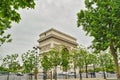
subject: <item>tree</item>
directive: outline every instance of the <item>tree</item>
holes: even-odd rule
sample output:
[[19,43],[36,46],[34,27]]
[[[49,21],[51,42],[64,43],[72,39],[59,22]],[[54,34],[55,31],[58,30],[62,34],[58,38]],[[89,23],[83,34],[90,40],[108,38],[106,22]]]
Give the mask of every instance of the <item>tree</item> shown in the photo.
[[119,12],[120,14],[120,7],[119,3],[120,5],[120,0],[113,0],[115,1],[111,0],[85,0],[85,4],[86,8],[85,10],[81,10],[77,15],[78,19],[77,22],[78,26],[83,26],[83,30],[87,32],[87,35],[93,36],[94,38],[92,42],[93,42],[92,48],[94,48],[96,52],[104,51],[105,50],[109,48],[111,52],[111,54],[113,57],[113,58],[115,65],[117,78],[120,79],[120,72],[118,62],[118,54],[120,51],[119,52],[120,44],[120,26],[119,28],[120,22],[120,17]]
[[34,79],[37,80],[38,78],[37,79],[38,75],[38,68],[40,60],[40,56],[37,55],[41,55],[37,53],[39,53],[38,50],[41,49],[37,46],[32,48],[34,49],[36,53],[35,56],[36,56],[35,59],[36,64],[35,65],[34,75]]
[[50,60],[48,52],[44,52],[43,54],[42,52],[41,65],[42,66],[44,75],[43,78],[45,80],[47,79],[47,71],[51,69],[52,67],[52,62]]
[[48,52],[49,57],[53,67],[54,67],[54,71],[53,74],[54,72],[53,76],[55,80],[57,80],[57,66],[60,65],[61,60],[61,56],[59,55],[61,55],[60,50],[61,52],[61,47],[59,46],[57,46],[53,48]]
[[106,53],[105,56],[105,62],[106,62],[105,66],[106,72],[115,72],[113,59],[111,55],[108,53]]
[[20,65],[18,59],[17,61],[18,55],[19,54],[13,54],[9,55],[6,55],[3,59],[2,67],[3,66],[7,68],[8,68],[9,72],[15,72],[19,69]]
[[[108,71],[111,72],[108,70],[112,70],[113,73],[114,68],[113,63],[113,59],[112,59],[110,54],[105,52],[103,52],[98,55],[99,57],[98,56],[99,60],[100,67],[102,67],[103,74],[105,79],[106,79],[106,76],[105,71],[107,74]],[[108,76],[109,75],[107,75],[107,76]]]
[[78,56],[77,61],[77,65],[79,68],[79,70],[80,80],[82,80],[82,69],[84,65],[84,58],[82,56],[82,48],[80,47],[78,47],[77,51],[78,55],[77,53]]
[[74,68],[75,75],[74,78],[78,77],[76,75],[76,69],[78,66],[78,54],[77,49],[73,49],[72,51],[71,49],[71,54],[70,55]]
[[89,62],[89,63],[92,67],[93,65],[93,69],[90,73],[91,75],[91,79],[93,77],[96,77],[95,72],[95,66],[97,63],[97,59],[95,54],[91,53],[90,52],[88,56],[89,60],[88,58]]
[[[69,60],[70,56],[69,51],[66,47],[63,47],[61,53],[61,65],[63,69],[63,71],[66,71],[66,73],[69,68],[69,62],[70,64]],[[67,79],[67,74],[66,77]]]
[[90,64],[90,60],[88,51],[84,48],[80,48],[80,58],[81,56],[85,67],[86,77],[87,79],[88,77],[88,65]]
[[22,9],[27,8],[34,8],[35,4],[34,0],[6,0],[8,1],[4,0],[0,0],[0,47],[3,43],[7,42],[11,42],[12,39],[10,39],[10,34],[3,34],[6,32],[4,31],[11,28],[11,24],[12,22],[16,22],[19,23],[21,18],[19,12],[18,14],[18,10],[22,8]]
[[8,72],[8,75],[7,80],[9,80],[9,72],[17,72],[18,68],[19,70],[20,65],[18,59],[17,61],[18,55],[19,54],[13,54],[9,55],[6,55],[3,59],[3,61],[2,66],[6,68],[7,68]]
[[[24,67],[24,71],[25,73],[31,73],[34,72],[34,75],[36,75],[36,73],[38,73],[38,70],[36,70],[37,68],[36,67],[38,67],[40,61],[40,57],[37,55],[37,50],[28,50],[26,53],[22,54],[23,67]],[[37,78],[35,77],[35,80],[37,80]],[[37,71],[37,72],[36,72]],[[31,76],[32,77],[32,76]]]
[[82,79],[82,75],[81,72],[82,74],[81,69],[83,68],[84,64],[83,58],[81,54],[81,48],[79,47],[77,48],[76,48],[72,50],[71,51],[70,57],[71,57],[74,68],[75,76],[74,75],[75,79],[77,77],[76,74],[76,68],[79,67],[80,79]]

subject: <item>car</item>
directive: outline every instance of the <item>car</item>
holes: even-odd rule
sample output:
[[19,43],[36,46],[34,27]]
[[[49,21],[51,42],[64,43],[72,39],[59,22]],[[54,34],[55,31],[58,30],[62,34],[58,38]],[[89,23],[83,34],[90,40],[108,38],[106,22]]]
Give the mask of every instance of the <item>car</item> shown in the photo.
[[20,72],[16,73],[17,76],[22,76],[24,75]]
[[108,72],[103,72],[101,71],[97,73],[102,74],[106,73],[105,74]]
[[58,75],[65,76],[63,75],[68,75],[68,72],[60,72],[62,73],[58,73]]
[[75,76],[75,72],[60,72],[62,73],[58,73],[58,75],[65,76],[66,75],[71,76]]
[[76,75],[75,72],[70,72],[69,71],[68,76],[75,76]]

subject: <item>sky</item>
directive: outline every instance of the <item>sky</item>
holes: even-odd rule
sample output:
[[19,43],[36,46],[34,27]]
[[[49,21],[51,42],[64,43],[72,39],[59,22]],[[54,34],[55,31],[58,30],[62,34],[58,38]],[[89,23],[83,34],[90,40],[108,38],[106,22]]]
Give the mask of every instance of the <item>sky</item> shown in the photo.
[[10,43],[7,43],[1,46],[0,48],[0,52],[1,56],[4,56],[8,54],[12,54],[16,53],[21,55],[29,50],[30,50],[35,46],[39,45],[38,44],[37,40],[39,39],[39,34],[51,28],[54,28],[62,32],[72,36],[76,38],[77,39],[77,43],[82,44],[82,45],[87,47],[88,46],[91,44],[92,38],[88,36],[87,37],[85,33],[82,29],[82,27],[77,28],[77,15],[76,15],[81,9],[85,9],[84,2],[84,0],[35,0],[36,4],[35,9],[29,9],[19,10],[21,16],[21,20],[19,24],[15,23],[12,24],[12,28],[6,31],[6,32],[11,34],[12,36],[10,37],[14,40]]

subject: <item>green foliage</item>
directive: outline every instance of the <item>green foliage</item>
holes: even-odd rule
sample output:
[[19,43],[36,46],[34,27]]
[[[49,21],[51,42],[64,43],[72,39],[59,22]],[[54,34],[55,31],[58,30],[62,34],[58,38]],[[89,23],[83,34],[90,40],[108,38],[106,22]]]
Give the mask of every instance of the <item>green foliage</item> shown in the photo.
[[48,53],[50,60],[52,63],[52,64],[54,67],[60,65],[61,59],[61,55],[60,51],[61,51],[59,46],[56,47],[51,49]]
[[85,69],[82,69],[81,72],[84,73],[86,72]]
[[40,59],[38,55],[37,54],[37,50],[32,50],[30,51],[29,49],[29,51],[23,54],[22,53],[22,58],[24,70],[25,73],[28,73],[34,71],[35,69],[39,64]]
[[2,66],[0,66],[0,71],[8,71],[8,69]]
[[69,55],[69,50],[65,47],[64,46],[61,52],[62,56],[61,60],[62,58],[61,62],[62,61],[61,65],[63,69],[63,71],[67,71],[69,68],[69,62],[70,64],[69,60],[70,54]]
[[94,70],[92,69],[88,69],[88,72],[94,72]]
[[86,49],[84,48],[79,48],[79,56],[81,60],[79,60],[83,62],[81,63],[82,65],[80,66],[85,65],[83,66],[91,64],[91,59],[89,55],[90,55]]
[[10,39],[10,34],[4,34],[5,32],[5,30],[7,30],[11,28],[11,24],[12,22],[16,22],[19,23],[21,19],[20,14],[19,15],[18,10],[22,8],[22,9],[27,8],[34,8],[35,4],[34,0],[6,0],[8,1],[4,0],[1,0],[0,3],[0,47],[3,43],[7,42],[11,42],[12,39]]
[[45,72],[51,69],[52,67],[52,62],[50,60],[48,53],[43,53],[42,56],[41,60],[41,64],[43,68],[43,72],[44,70]]
[[102,71],[102,68],[98,67],[100,68],[96,68],[95,71],[98,72]]
[[14,54],[10,55],[6,55],[3,59],[3,61],[2,65],[4,68],[8,68],[8,71],[11,72],[15,72],[19,69],[20,65],[18,59],[17,61],[18,55],[19,54]]
[[99,55],[99,61],[100,67],[105,68],[105,70],[108,72],[116,70],[114,69],[114,65],[112,57],[109,53],[102,53],[100,54]]
[[79,63],[77,62],[79,61],[78,58],[78,53],[76,49],[72,50],[70,53],[71,63],[75,64],[74,65],[74,69],[76,69],[77,68]]
[[107,72],[115,72],[115,67],[113,66],[109,68],[107,68]]
[[120,14],[119,16],[120,10],[120,4],[119,6],[120,1],[118,0],[113,0],[115,1],[109,0],[85,0],[85,4],[87,9],[86,10],[82,10],[77,14],[78,18],[77,24],[79,25],[77,26],[83,26],[83,30],[85,30],[89,35],[94,37],[93,44],[93,48],[95,48],[98,53],[101,50],[105,50],[111,45],[109,44],[113,44],[116,47],[114,48],[119,48],[120,46],[120,26],[119,28],[120,20]]
[[72,57],[73,62],[75,67],[83,68],[82,67],[84,66],[84,58],[82,56],[81,48],[77,48],[77,49],[72,51],[73,54],[71,55]]
[[96,54],[92,53],[90,53],[89,56],[89,63],[92,64],[97,65],[98,62]]

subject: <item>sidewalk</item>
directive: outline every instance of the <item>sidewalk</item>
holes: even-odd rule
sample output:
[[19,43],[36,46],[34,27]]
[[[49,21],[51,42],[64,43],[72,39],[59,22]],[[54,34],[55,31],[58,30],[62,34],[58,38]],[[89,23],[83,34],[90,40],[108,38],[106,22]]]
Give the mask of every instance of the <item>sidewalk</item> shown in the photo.
[[[101,78],[82,78],[82,80],[118,80],[115,78],[109,78],[105,79]],[[76,79],[56,79],[59,80],[81,80],[78,78]],[[51,79],[46,79],[49,80]],[[53,78],[52,80],[54,80]]]
[[[82,80],[104,80],[106,79],[100,78],[82,78]],[[81,80],[79,79],[67,79],[70,80]]]
[[[82,78],[82,80],[104,80],[106,79],[100,78]],[[56,79],[59,80],[81,80],[78,78],[76,79]],[[50,80],[49,78],[48,80]],[[53,78],[52,80],[54,80]]]
[[[104,80],[106,79],[100,78],[83,78],[82,80]],[[75,80],[79,80],[81,79],[73,79]],[[73,80],[72,78],[71,80]]]

